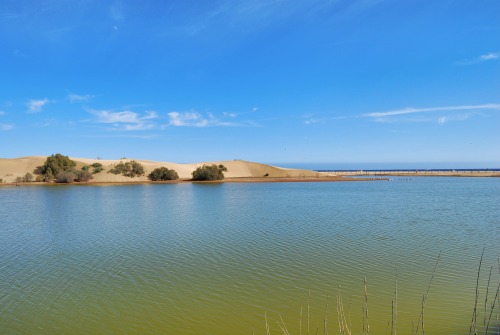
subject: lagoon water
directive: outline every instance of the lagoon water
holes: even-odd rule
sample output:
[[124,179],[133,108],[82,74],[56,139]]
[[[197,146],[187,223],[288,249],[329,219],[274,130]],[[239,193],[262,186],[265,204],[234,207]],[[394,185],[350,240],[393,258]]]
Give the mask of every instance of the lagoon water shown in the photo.
[[[397,282],[397,332],[409,334],[418,323],[423,296],[427,291],[437,257],[441,254],[424,309],[425,332],[435,334],[468,334],[475,299],[476,279],[481,252],[485,249],[479,289],[478,325],[484,323],[484,301],[489,270],[492,265],[489,307],[500,279],[497,259],[500,255],[500,178],[468,178],[422,177],[401,181],[397,177],[391,182],[212,184],[180,184],[101,186],[41,186],[0,188],[0,334],[253,334],[265,334],[265,312],[273,335],[281,332],[277,323],[281,316],[292,334],[307,334],[307,308],[309,304],[310,333],[323,333],[325,318],[330,334],[338,333],[337,296],[341,296],[347,320],[355,334],[362,334],[364,293],[363,278],[367,281],[370,332],[374,334],[390,333],[391,311]],[[496,306],[491,319],[498,323],[500,309]]]

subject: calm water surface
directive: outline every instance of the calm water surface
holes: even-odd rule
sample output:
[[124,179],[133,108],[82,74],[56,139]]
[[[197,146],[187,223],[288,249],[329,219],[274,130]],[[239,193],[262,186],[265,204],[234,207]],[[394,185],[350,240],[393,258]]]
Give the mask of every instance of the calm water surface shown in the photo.
[[[478,325],[484,323],[484,299],[489,270],[493,266],[490,291],[495,291],[500,279],[497,259],[500,255],[500,179],[486,178],[421,178],[405,181],[395,178],[393,182],[231,184],[205,185],[198,184],[99,186],[0,187],[0,334],[253,334],[265,334],[265,312],[273,334],[279,334],[277,322],[281,314],[291,333],[299,334],[300,309],[303,308],[302,334],[306,333],[306,310],[309,301],[311,333],[322,332],[326,314],[330,334],[338,333],[336,297],[340,293],[354,333],[362,333],[363,279],[367,278],[370,329],[373,334],[385,334],[390,320],[397,274],[397,332],[408,334],[419,319],[422,297],[426,292],[439,252],[441,256],[425,308],[425,331],[434,334],[468,334],[475,296],[476,279],[481,251],[485,248],[480,288]],[[500,311],[497,307],[492,315],[497,321]]]

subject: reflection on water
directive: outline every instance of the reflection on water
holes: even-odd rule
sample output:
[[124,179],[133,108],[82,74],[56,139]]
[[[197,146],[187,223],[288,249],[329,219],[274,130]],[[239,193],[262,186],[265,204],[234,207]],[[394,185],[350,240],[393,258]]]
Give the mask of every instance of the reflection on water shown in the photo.
[[[196,184],[104,186],[0,187],[0,334],[113,334],[118,333],[167,334],[252,334],[265,334],[264,312],[268,315],[272,333],[279,333],[277,322],[281,313],[290,333],[298,333],[301,307],[304,315],[302,322],[304,333],[306,308],[309,303],[311,332],[322,331],[326,313],[330,332],[338,332],[336,296],[340,291],[354,333],[362,333],[363,279],[367,279],[371,333],[385,333],[391,319],[397,273],[397,327],[400,332],[409,333],[420,316],[422,295],[426,293],[438,253],[441,257],[425,308],[425,330],[434,334],[468,333],[475,297],[476,278],[481,252],[485,248],[479,298],[481,309],[478,324],[483,324],[484,302],[489,266],[493,266],[489,305],[499,281],[498,266],[500,227],[500,179],[417,178],[410,182],[231,184],[204,185]],[[498,321],[498,307],[492,315]]]

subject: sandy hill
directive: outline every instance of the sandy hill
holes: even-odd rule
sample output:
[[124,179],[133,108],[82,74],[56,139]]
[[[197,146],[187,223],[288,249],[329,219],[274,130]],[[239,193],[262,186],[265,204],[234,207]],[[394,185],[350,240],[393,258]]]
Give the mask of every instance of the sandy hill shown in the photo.
[[[205,164],[223,164],[229,170],[224,174],[228,178],[259,178],[265,176],[271,178],[291,178],[314,177],[321,176],[318,172],[308,170],[292,169],[288,169],[257,163],[239,160],[180,164],[168,162],[158,162],[146,160],[136,160],[144,166],[146,175],[141,177],[131,178],[112,174],[107,172],[115,165],[120,162],[130,161],[133,159],[111,160],[100,160],[84,158],[70,158],[77,163],[77,168],[97,162],[101,163],[105,170],[98,174],[94,175],[92,182],[133,182],[148,181],[147,176],[152,171],[156,168],[163,166],[176,171],[181,179],[190,179],[192,173],[196,168]],[[11,159],[0,158],[0,178],[5,182],[14,182],[17,177],[23,176],[27,173],[34,174],[34,170],[39,166],[43,165],[47,157],[45,156],[30,156]]]

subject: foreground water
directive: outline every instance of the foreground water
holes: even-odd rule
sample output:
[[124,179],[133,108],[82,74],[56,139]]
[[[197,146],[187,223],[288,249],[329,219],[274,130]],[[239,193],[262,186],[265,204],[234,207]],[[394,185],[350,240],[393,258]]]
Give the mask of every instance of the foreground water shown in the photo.
[[[500,178],[442,178],[438,177],[386,182],[232,184],[203,185],[195,184],[103,186],[0,187],[0,334],[253,334],[265,334],[265,312],[273,335],[279,333],[277,322],[281,315],[291,333],[298,334],[302,311],[302,335],[307,333],[307,307],[309,303],[311,333],[323,332],[325,317],[330,334],[338,333],[336,298],[340,292],[348,321],[354,333],[362,333],[363,279],[367,279],[370,331],[374,334],[386,334],[391,319],[397,272],[397,332],[409,334],[419,319],[421,304],[439,254],[440,260],[425,307],[425,331],[434,334],[467,334],[474,306],[477,271],[481,252],[485,248],[480,287],[478,324],[484,324],[484,302],[489,266],[493,266],[487,313],[499,281],[500,201]],[[491,320],[498,320],[500,310],[496,307]]]

